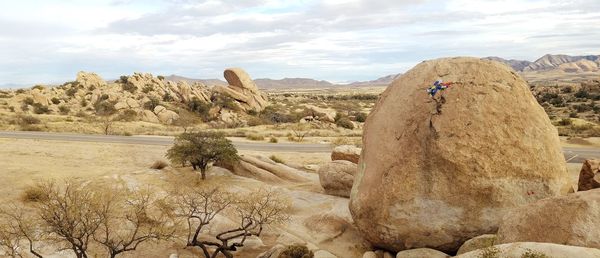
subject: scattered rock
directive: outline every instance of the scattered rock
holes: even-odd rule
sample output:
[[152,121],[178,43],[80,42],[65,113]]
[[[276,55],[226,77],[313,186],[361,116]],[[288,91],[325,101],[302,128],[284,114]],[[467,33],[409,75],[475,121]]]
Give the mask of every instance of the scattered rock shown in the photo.
[[82,86],[87,89],[90,89],[90,87],[97,88],[105,87],[107,84],[100,76],[95,73],[90,73],[81,71],[77,73],[76,82],[81,86]]
[[451,257],[444,253],[437,250],[426,248],[417,248],[419,249],[415,249],[405,250],[400,252],[396,254],[396,258],[447,258]]
[[321,185],[324,189],[327,194],[339,196],[344,197],[350,197],[350,193],[354,180],[354,176],[358,169],[357,165],[349,161],[345,160],[335,160],[331,162],[321,166],[318,171],[320,181]]
[[517,242],[519,243],[513,243],[498,245],[478,250],[455,256],[455,258],[471,258],[494,257],[536,257],[569,258],[573,257],[582,258],[595,258],[600,257],[600,249],[555,244],[549,243]]
[[161,112],[157,115],[160,122],[164,124],[171,124],[178,119],[179,119],[179,115],[173,111],[169,110],[166,110]]
[[372,251],[368,251],[364,253],[362,257],[363,258],[378,258],[376,253]]
[[141,113],[141,120],[146,122],[155,123],[160,123],[159,119],[158,118],[152,111],[148,110],[143,110]]
[[270,249],[258,255],[257,258],[278,258],[281,253],[285,248],[285,246],[281,244],[277,244]]
[[325,250],[319,250],[315,252],[314,253],[314,258],[336,258],[338,257]]
[[580,171],[578,186],[578,191],[585,191],[597,188],[600,188],[600,160],[591,159],[584,162],[582,167]]
[[361,148],[359,148],[353,145],[342,145],[334,148],[332,152],[331,157],[332,161],[339,160],[345,160],[350,161],[356,164],[358,164],[360,158]]
[[335,122],[335,118],[337,113],[336,110],[330,109],[321,108],[313,105],[307,104],[303,105],[313,113],[312,117],[317,120],[327,122]]
[[[455,253],[463,242],[478,235],[495,233],[502,218],[512,208],[568,192],[570,183],[557,131],[542,108],[533,97],[526,82],[511,69],[501,63],[470,58],[446,58],[420,63],[391,84],[382,95],[370,115],[364,129],[361,162],[351,194],[350,209],[357,227],[374,246],[393,251],[424,247],[432,248],[450,253]],[[452,87],[431,98],[424,89],[438,79],[454,83]]]
[[579,192],[563,196],[544,199],[515,209],[506,215],[498,231],[497,243],[528,242],[541,242],[561,244],[594,248],[600,248],[600,203],[600,189]]
[[495,234],[486,234],[484,235],[478,236],[469,240],[466,241],[459,249],[457,253],[457,254],[461,254],[466,253],[471,251],[485,248],[493,246],[495,243],[497,238]]

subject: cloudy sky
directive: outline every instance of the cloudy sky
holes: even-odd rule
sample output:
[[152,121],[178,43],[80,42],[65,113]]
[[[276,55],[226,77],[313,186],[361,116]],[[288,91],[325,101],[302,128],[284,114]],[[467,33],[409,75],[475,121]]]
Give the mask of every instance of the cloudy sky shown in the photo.
[[307,77],[342,82],[374,79],[381,76],[405,71],[420,61],[445,56],[499,56],[507,58],[533,60],[547,53],[582,54],[600,54],[600,0],[496,0],[484,1],[462,0],[329,0],[114,0],[20,0],[3,2],[0,12],[0,85],[62,82],[73,79],[78,70],[93,71],[108,79],[138,71],[166,75],[175,74],[196,78],[221,78],[223,68],[235,66],[243,67],[255,78]]

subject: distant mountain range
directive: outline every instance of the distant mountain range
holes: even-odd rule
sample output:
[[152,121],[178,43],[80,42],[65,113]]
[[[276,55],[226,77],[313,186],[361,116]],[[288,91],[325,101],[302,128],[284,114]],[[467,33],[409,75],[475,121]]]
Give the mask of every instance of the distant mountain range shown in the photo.
[[[355,82],[347,84],[337,84],[322,80],[317,80],[309,78],[290,78],[276,79],[260,78],[254,80],[258,87],[262,89],[292,89],[296,88],[307,89],[330,88],[339,87],[367,87],[386,86],[392,82],[396,78],[402,74],[395,74],[382,77],[375,80],[359,82]],[[200,82],[206,85],[227,85],[227,82],[217,79],[194,79],[176,75],[165,76],[165,80],[172,81],[185,81],[189,83]]]
[[516,71],[525,73],[530,72],[544,72],[553,70],[568,73],[595,72],[600,72],[600,55],[571,56],[567,55],[555,55],[547,54],[533,62],[522,60],[515,60],[513,59],[509,60],[498,57],[486,57],[484,59],[502,62],[510,66]]

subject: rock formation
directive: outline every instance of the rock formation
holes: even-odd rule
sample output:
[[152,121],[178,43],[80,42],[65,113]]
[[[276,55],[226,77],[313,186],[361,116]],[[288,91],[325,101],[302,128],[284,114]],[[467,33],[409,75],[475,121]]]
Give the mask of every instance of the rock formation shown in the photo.
[[600,221],[600,189],[588,190],[590,191],[579,192],[563,196],[545,199],[517,208],[506,215],[499,228],[497,242],[501,243],[524,242],[541,242],[561,244],[594,248],[600,248],[600,227],[598,222]]
[[327,194],[339,196],[344,197],[349,197],[350,193],[354,180],[354,176],[358,169],[357,165],[349,161],[345,160],[335,160],[331,162],[324,165],[319,168],[318,172],[321,185],[324,189]]
[[[350,210],[358,228],[371,243],[378,247],[397,251],[414,248],[427,247],[450,253],[455,252],[464,241],[476,236],[495,232],[502,218],[511,208],[568,192],[569,179],[557,132],[546,114],[533,97],[526,83],[508,67],[500,63],[472,58],[449,58],[423,62],[404,74],[387,88],[366,121],[363,137],[363,152],[351,194]],[[451,88],[431,98],[425,89],[438,79],[454,83]]]
[[353,163],[358,164],[360,158],[361,148],[356,147],[352,145],[339,145],[341,146],[336,146],[333,150],[331,156],[332,161],[339,160],[345,160],[350,161]]
[[495,245],[495,244],[497,237],[495,234],[486,234],[484,235],[478,236],[468,240],[465,242],[463,244],[459,249],[457,253],[457,255],[470,252],[476,250],[490,247]]
[[585,191],[597,188],[600,188],[600,161],[592,159],[593,160],[587,160],[584,162],[580,171],[578,185],[578,191]]
[[247,73],[242,68],[230,68],[225,70],[224,75],[225,78],[230,85],[226,87],[217,85],[213,87],[213,91],[226,95],[241,103],[241,107],[244,111],[251,110],[258,112],[262,111],[268,104],[266,95],[260,92],[255,84]]
[[282,164],[277,163],[265,157],[257,156],[256,157],[245,155],[241,155],[239,160],[231,164],[217,164],[217,166],[223,167],[229,169],[233,174],[244,177],[256,179],[260,181],[271,183],[298,182],[307,182],[311,180],[306,173],[287,166]]

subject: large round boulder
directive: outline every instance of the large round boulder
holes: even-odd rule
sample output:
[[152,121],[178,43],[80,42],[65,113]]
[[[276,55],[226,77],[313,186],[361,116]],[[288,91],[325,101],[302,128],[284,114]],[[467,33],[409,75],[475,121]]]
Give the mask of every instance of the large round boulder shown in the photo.
[[[375,246],[395,251],[425,247],[451,253],[455,253],[463,242],[478,235],[495,233],[502,218],[511,208],[568,192],[569,179],[557,132],[546,114],[533,97],[526,82],[508,67],[500,63],[472,58],[449,58],[423,62],[394,81],[383,94],[366,121],[363,137],[363,151],[351,193],[350,209],[357,226],[366,238]],[[450,87],[431,98],[426,89],[438,79],[453,83]]]
[[358,170],[357,165],[349,161],[345,160],[335,160],[320,167],[318,171],[320,183],[323,188],[327,194],[339,196],[344,197],[349,197],[352,187],[354,180],[354,176]]

